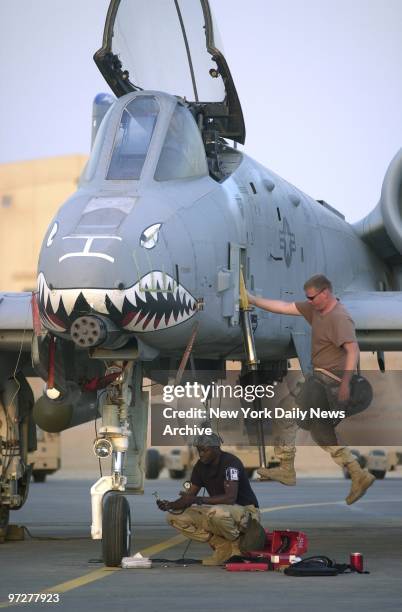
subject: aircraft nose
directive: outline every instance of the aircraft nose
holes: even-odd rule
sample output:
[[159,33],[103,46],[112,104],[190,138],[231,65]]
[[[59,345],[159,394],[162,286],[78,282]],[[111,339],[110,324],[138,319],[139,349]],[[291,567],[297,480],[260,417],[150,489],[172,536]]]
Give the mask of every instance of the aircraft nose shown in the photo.
[[111,197],[85,197],[77,195],[67,202],[60,211],[43,244],[39,264],[39,272],[43,272],[50,287],[65,288],[115,288],[130,287],[148,272],[157,269],[168,271],[171,267],[171,259],[165,242],[159,238],[162,223],[158,222],[166,215],[166,205],[156,196]]
[[[45,326],[56,332],[68,331],[77,318],[90,314],[105,316],[119,329],[129,332],[146,332],[165,329],[179,324],[195,314],[198,302],[187,287],[189,278],[185,278],[185,284],[179,280],[181,257],[188,263],[190,250],[177,249],[177,236],[182,235],[181,247],[186,240],[178,219],[155,223],[147,222],[161,218],[161,210],[148,210],[148,214],[140,215],[138,210],[127,217],[122,225],[108,232],[105,224],[95,232],[79,232],[77,226],[72,233],[61,228],[43,247],[40,260],[38,283],[40,309]],[[162,224],[165,231],[161,231]]]

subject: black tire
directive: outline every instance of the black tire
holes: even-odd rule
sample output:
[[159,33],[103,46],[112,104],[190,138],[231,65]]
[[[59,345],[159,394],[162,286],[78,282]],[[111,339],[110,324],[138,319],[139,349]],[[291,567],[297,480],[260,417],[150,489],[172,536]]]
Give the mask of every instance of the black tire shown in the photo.
[[386,472],[381,470],[370,470],[370,473],[375,476],[376,479],[384,479],[386,474]]
[[161,468],[161,459],[159,451],[151,448],[147,450],[146,454],[145,465],[145,477],[148,479],[158,479]]
[[169,474],[172,479],[180,479],[185,477],[186,471],[187,470],[169,470]]
[[47,475],[46,472],[40,471],[33,471],[32,475],[34,483],[44,483]]
[[102,529],[102,545],[103,561],[106,566],[115,567],[120,565],[123,557],[130,556],[131,544],[131,521],[130,508],[127,499],[122,495],[112,493],[106,497],[103,508]]
[[248,478],[251,479],[253,476],[255,470],[253,469],[255,468],[245,468],[245,471]]

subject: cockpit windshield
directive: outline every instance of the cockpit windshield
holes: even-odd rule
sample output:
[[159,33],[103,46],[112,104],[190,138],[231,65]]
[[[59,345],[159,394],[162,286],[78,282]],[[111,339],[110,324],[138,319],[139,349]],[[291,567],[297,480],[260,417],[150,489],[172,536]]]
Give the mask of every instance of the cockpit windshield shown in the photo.
[[139,180],[147,154],[159,111],[159,104],[153,96],[138,96],[131,101],[124,109],[121,118],[119,127],[116,134],[112,155],[106,178],[109,180]]
[[171,119],[156,169],[154,178],[158,181],[163,181],[175,179],[194,178],[207,175],[208,169],[204,147],[200,133],[196,123],[190,111],[180,104],[177,104]]

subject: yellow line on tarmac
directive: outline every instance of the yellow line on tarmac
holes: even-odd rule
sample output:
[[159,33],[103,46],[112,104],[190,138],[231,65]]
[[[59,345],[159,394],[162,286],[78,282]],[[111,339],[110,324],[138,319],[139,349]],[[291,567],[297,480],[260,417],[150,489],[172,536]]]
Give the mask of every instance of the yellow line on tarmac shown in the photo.
[[[64,593],[86,585],[106,577],[117,571],[121,570],[120,566],[115,568],[110,567],[102,567],[75,579],[70,580],[53,586],[49,588],[37,591],[34,593]],[[173,537],[139,551],[144,556],[150,556],[179,544],[187,540],[186,536],[178,535]],[[22,602],[17,603],[4,602],[0,603],[0,608],[4,608],[22,604]]]
[[169,548],[188,540],[184,535],[177,535],[173,537],[158,544],[153,545],[148,547],[141,551],[140,551],[143,556],[150,556]]
[[337,505],[346,505],[344,501],[334,501],[330,502],[318,502],[314,503],[294,504],[280,506],[276,506],[265,508],[260,509],[260,513],[262,514],[277,511],[291,509],[303,508],[314,507],[326,506]]
[[[298,504],[292,504],[280,506],[276,506],[265,508],[260,509],[260,513],[263,514],[282,510],[303,508],[314,507],[318,507],[336,505],[342,506],[346,508],[350,508],[343,499],[339,501],[323,502],[318,502]],[[374,500],[368,499],[363,500],[359,500],[359,504],[392,503],[400,503],[402,499],[378,499]]]

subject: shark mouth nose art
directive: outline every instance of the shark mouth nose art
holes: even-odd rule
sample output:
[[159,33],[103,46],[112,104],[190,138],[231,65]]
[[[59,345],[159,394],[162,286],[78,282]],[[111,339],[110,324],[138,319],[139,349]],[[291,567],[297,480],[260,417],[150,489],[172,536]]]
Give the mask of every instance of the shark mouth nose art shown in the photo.
[[38,299],[40,313],[43,325],[49,330],[61,333],[67,331],[75,319],[82,314],[96,313],[108,316],[119,328],[132,332],[148,332],[165,329],[178,325],[192,317],[197,310],[197,301],[187,290],[169,275],[160,271],[152,271],[144,276],[133,286],[123,289],[50,289],[42,272],[38,277]]

